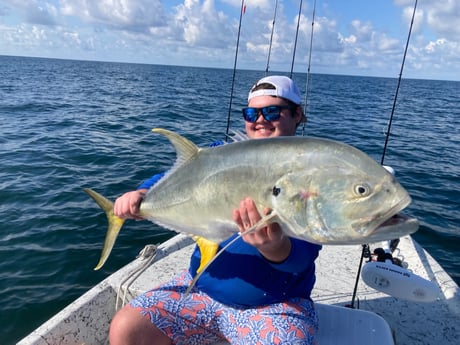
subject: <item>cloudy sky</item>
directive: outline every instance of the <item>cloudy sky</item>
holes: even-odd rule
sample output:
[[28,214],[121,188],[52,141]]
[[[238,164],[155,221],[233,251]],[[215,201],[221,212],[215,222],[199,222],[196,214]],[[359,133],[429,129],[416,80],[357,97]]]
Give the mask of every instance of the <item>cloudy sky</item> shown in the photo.
[[[232,68],[238,31],[241,0],[4,0],[0,0],[0,55],[15,55],[75,59]],[[400,70],[415,0],[317,0],[313,39],[311,72],[320,73],[397,77]],[[419,0],[403,76],[409,78],[460,80],[460,0]],[[246,0],[242,24],[237,68],[265,70],[276,0]],[[290,71],[300,0],[278,0],[277,13],[269,69],[275,71]],[[294,71],[307,72],[312,23],[313,1],[303,1]]]

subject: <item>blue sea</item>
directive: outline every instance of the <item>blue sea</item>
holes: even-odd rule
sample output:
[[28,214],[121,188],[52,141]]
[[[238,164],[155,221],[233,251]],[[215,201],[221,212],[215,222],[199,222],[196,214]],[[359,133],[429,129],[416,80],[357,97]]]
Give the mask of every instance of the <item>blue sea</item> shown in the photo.
[[[103,243],[106,227],[105,216],[81,189],[90,187],[113,199],[124,192],[134,189],[145,179],[170,167],[176,154],[167,140],[150,132],[152,127],[162,127],[176,131],[200,145],[224,138],[229,112],[231,129],[241,129],[243,125],[239,109],[245,105],[248,89],[265,72],[237,70],[231,112],[229,108],[232,83],[232,70],[168,66],[61,60],[0,56],[0,339],[2,344],[13,344],[100,281],[133,259],[146,244],[163,242],[173,234],[147,221],[130,221],[123,230],[107,263],[101,271],[94,271]],[[406,213],[419,219],[422,227],[414,236],[439,262],[456,282],[460,282],[460,82],[402,79],[384,163],[393,167],[399,180],[414,198]],[[382,78],[312,74],[307,102],[308,120],[304,134],[335,139],[356,146],[380,162],[397,82],[396,78]],[[293,77],[305,94],[307,74],[297,73]]]

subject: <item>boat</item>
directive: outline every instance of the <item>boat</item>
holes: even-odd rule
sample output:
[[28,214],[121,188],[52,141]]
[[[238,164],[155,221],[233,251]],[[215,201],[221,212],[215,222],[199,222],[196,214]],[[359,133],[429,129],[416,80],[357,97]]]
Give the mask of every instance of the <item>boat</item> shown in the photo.
[[[413,298],[393,297],[366,284],[363,279],[359,280],[355,292],[353,288],[361,259],[361,249],[359,245],[323,246],[317,261],[317,280],[311,296],[315,302],[319,317],[319,328],[318,341],[320,345],[399,344],[422,345],[435,344],[444,345],[457,344],[460,336],[460,291],[458,286],[430,254],[423,249],[410,235],[400,239],[398,246],[392,254],[409,267],[403,268],[394,264],[396,275],[402,269],[430,284],[427,289],[436,288],[436,296],[423,294],[423,285],[414,284],[422,288],[422,293],[415,294]],[[147,245],[137,258],[108,277],[61,311],[20,341],[17,345],[34,345],[107,344],[109,324],[116,311],[133,298],[169,279],[179,271],[187,269],[194,242],[187,236],[180,234],[159,245]],[[410,281],[406,281],[401,291],[409,291]],[[363,270],[375,261],[370,261],[364,264]],[[371,249],[381,244],[371,244]],[[350,304],[354,301],[356,305],[351,308]]]
[[[397,247],[390,250],[385,243],[370,244],[368,248],[377,248],[387,254],[383,260],[372,260],[372,254],[361,271],[364,249],[357,245],[324,245],[316,262],[316,283],[311,295],[314,300],[319,319],[318,345],[446,345],[457,344],[460,337],[460,288],[432,256],[409,235],[399,239]],[[19,345],[33,345],[108,344],[108,334],[110,323],[117,310],[137,296],[168,280],[181,271],[187,269],[194,244],[191,238],[181,233],[159,245],[147,245],[135,259],[105,279],[17,343]]]

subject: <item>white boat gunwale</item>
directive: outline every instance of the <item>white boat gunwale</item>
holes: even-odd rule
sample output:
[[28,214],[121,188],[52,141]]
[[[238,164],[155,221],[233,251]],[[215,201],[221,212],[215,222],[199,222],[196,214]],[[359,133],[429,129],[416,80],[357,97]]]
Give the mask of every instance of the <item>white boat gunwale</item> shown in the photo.
[[[333,344],[338,337],[345,341],[347,335],[350,344],[392,344],[391,339],[383,339],[392,333],[397,344],[456,344],[460,333],[458,322],[460,318],[460,296],[459,287],[434,259],[416,242],[409,235],[402,238],[399,246],[411,271],[434,282],[440,287],[440,296],[435,302],[423,303],[397,299],[370,288],[361,281],[358,285],[357,304],[361,310],[342,308],[350,302],[360,255],[360,247],[356,245],[342,246],[324,246],[317,261],[317,281],[311,296],[317,305],[320,322],[320,332],[319,337],[323,344]],[[61,311],[17,344],[21,345],[65,344],[106,344],[109,324],[117,304],[121,304],[117,297],[120,284],[129,285],[125,298],[129,300],[140,294],[169,279],[180,270],[187,268],[194,241],[184,235],[177,235],[159,246],[153,263],[131,284],[127,277],[135,275],[138,269],[147,262],[145,258],[137,258],[104,280]],[[120,298],[126,293],[121,289]],[[376,339],[371,336],[378,335]]]

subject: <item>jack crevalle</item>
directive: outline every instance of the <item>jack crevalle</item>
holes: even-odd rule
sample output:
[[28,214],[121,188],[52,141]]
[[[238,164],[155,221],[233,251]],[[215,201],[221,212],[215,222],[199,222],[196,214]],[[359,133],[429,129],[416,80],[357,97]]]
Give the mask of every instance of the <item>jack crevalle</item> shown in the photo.
[[[281,137],[252,140],[243,140],[213,148],[199,148],[189,140],[171,131],[157,128],[152,131],[166,136],[177,150],[177,159],[174,165],[161,180],[149,190],[140,206],[140,214],[155,223],[171,230],[197,236],[218,243],[239,231],[232,218],[232,211],[239,206],[240,201],[249,196],[254,200],[260,211],[267,207],[273,211],[252,228],[257,229],[268,223],[277,222],[288,236],[320,244],[361,244],[397,238],[415,232],[418,228],[418,220],[397,214],[409,205],[411,199],[406,191],[389,172],[362,151],[346,144],[324,139],[307,137]],[[110,222],[101,258],[95,269],[101,268],[109,255],[119,231],[123,224],[123,220],[113,215],[113,204],[101,195],[89,189],[84,189],[105,211]]]

